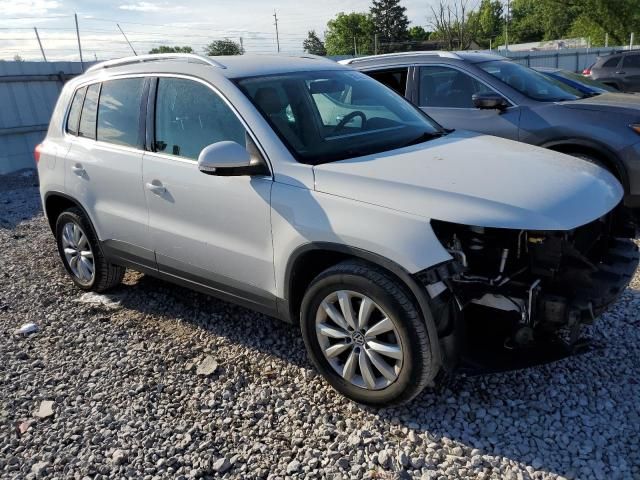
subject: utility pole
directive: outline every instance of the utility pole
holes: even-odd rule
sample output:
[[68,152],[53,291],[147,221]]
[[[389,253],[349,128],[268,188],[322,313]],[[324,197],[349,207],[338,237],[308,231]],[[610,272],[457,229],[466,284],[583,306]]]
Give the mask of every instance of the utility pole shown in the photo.
[[78,20],[77,15],[78,14],[74,13],[75,23],[77,38],[79,52],[82,72],[83,71],[84,73],[84,65],[82,53],[80,37],[79,33]]
[[507,0],[507,8],[505,20],[505,48],[508,53],[509,48],[508,29],[509,25],[510,9],[510,0]]
[[609,34],[607,33],[605,33],[605,47],[608,47],[609,39]]
[[374,54],[377,55],[378,53],[378,33],[374,34]]
[[117,26],[120,31],[124,37],[135,56],[137,56],[137,54],[135,50],[122,29],[118,23]]
[[634,35],[633,31],[630,35],[630,43],[629,50],[631,50],[633,49],[634,41]]
[[41,42],[37,28],[34,25],[34,30],[39,46],[41,53],[45,62],[47,62],[47,59]]
[[243,37],[239,37],[240,49],[242,54],[244,54]]
[[357,41],[356,36],[353,37],[354,43],[354,56],[357,56],[358,52],[357,54]]
[[280,50],[279,38],[278,23],[277,14],[275,10],[273,15],[275,20],[274,26],[275,24],[276,33],[277,47],[277,51],[279,54]]

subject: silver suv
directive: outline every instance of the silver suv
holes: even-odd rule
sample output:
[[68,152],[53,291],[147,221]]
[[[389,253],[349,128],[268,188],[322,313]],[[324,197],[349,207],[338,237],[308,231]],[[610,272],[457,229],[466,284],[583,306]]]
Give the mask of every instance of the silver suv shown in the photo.
[[358,402],[384,405],[411,400],[442,371],[453,369],[465,337],[461,322],[479,308],[504,312],[511,320],[515,347],[549,331],[590,322],[625,288],[638,262],[635,243],[617,237],[631,236],[617,220],[616,209],[624,192],[609,172],[576,158],[503,139],[461,131],[449,133],[402,97],[364,74],[326,60],[312,57],[248,56],[215,58],[172,54],[129,58],[99,64],[65,86],[54,112],[46,139],[36,150],[44,210],[55,236],[63,265],[78,288],[100,292],[117,286],[127,267],[299,324],[311,361],[336,389]]

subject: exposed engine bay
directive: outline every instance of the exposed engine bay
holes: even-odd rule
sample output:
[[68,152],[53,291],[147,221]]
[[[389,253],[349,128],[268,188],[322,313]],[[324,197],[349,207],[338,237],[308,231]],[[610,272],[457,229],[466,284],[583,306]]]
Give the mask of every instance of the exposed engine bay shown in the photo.
[[[461,313],[476,305],[508,313],[513,316],[513,335],[509,340],[515,347],[531,343],[538,332],[553,332],[563,327],[569,327],[572,339],[576,340],[580,325],[592,322],[619,296],[629,283],[638,265],[638,247],[630,238],[635,237],[635,226],[623,223],[616,214],[611,213],[588,224],[569,231],[532,231],[477,227],[432,220],[432,229],[455,260],[419,275],[434,302],[442,311],[444,303],[454,302]],[[435,316],[439,331],[444,337],[451,328],[450,312],[446,315],[441,312]]]

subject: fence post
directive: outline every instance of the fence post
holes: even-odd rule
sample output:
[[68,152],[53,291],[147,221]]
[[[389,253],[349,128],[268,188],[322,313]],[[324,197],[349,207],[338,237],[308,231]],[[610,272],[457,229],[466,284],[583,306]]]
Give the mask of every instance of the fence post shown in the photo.
[[576,50],[576,61],[575,72],[579,72],[580,71],[579,56],[579,51]]
[[531,56],[529,53],[526,57],[527,67],[530,67],[530,60]]
[[555,67],[558,68],[559,68],[559,59],[560,55],[559,51],[556,51],[555,60]]

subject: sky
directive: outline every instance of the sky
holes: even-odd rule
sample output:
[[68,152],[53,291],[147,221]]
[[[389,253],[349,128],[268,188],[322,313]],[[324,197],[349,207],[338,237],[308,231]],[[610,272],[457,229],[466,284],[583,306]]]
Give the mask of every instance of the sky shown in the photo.
[[[79,56],[75,34],[74,12],[77,14],[84,60],[111,58],[133,54],[117,25],[124,31],[137,53],[147,53],[152,47],[162,45],[191,45],[198,54],[210,41],[229,37],[237,42],[241,37],[246,51],[252,53],[268,53],[276,51],[276,38],[273,14],[277,12],[281,51],[291,53],[302,52],[302,42],[309,30],[314,29],[322,37],[327,22],[339,12],[368,11],[371,0],[273,0],[187,0],[180,2],[160,0],[0,0],[0,59],[12,59],[17,53],[25,60],[42,60],[34,30],[36,26],[48,60],[78,60]],[[430,5],[436,0],[402,0],[411,24],[427,27],[429,21]]]

